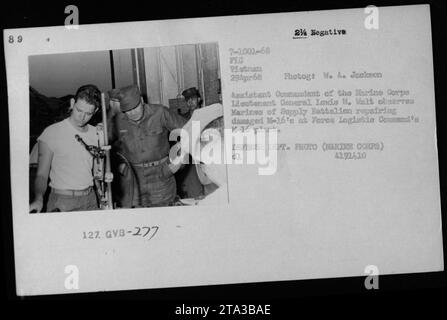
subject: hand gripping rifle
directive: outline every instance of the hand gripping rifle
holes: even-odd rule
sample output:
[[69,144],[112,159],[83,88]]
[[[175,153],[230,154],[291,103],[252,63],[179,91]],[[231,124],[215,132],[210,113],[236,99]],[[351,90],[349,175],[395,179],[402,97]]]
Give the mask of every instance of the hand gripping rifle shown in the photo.
[[[113,209],[112,190],[113,173],[111,172],[110,155],[110,151],[111,147],[108,143],[107,115],[106,111],[104,93],[101,93],[102,121],[102,129],[97,127],[99,137],[98,146],[87,145],[79,135],[75,135],[75,137],[86,149],[93,157],[93,175],[100,199],[100,208],[104,210]],[[101,137],[103,141],[101,142]]]

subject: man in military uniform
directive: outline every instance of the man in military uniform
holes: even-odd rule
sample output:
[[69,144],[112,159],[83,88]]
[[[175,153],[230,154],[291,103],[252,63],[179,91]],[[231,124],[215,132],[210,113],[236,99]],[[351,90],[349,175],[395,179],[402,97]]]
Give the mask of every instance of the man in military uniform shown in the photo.
[[124,177],[122,185],[122,191],[121,207],[127,208],[136,207],[168,206],[174,203],[176,196],[176,182],[173,174],[179,169],[180,165],[171,164],[168,156],[170,151],[169,132],[177,128],[181,128],[187,122],[184,118],[162,105],[152,104],[145,104],[137,86],[133,85],[120,89],[119,97],[121,113],[116,114],[114,123],[111,127],[110,134],[111,141],[117,153],[123,161],[119,166],[119,172]]

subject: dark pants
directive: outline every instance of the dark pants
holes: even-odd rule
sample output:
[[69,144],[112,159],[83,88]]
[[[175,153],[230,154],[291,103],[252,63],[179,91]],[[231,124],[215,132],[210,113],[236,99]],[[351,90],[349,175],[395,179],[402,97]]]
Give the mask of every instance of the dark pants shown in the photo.
[[78,211],[82,211],[99,210],[96,195],[92,187],[92,191],[87,195],[79,196],[63,195],[52,192],[50,193],[47,205],[47,212],[54,212],[59,211],[63,212]]
[[141,207],[151,207],[168,206],[174,203],[176,195],[176,181],[168,166],[167,161],[157,166],[145,167],[133,166],[132,170],[126,169],[124,175],[121,180],[122,195],[121,204],[122,208]]
[[189,164],[187,164],[177,172],[175,176],[177,185],[177,193],[181,199],[190,198],[197,198],[204,195],[204,189],[199,179],[196,168],[196,165],[192,163],[191,155],[189,159]]

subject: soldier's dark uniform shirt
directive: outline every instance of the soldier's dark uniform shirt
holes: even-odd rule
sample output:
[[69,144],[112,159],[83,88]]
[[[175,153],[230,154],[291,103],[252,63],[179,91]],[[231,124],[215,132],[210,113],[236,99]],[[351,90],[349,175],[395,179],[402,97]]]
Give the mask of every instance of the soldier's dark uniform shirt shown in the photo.
[[149,104],[145,104],[143,118],[138,122],[132,121],[123,113],[117,114],[112,132],[112,141],[118,140],[116,146],[120,152],[124,154],[131,163],[151,162],[159,160],[167,156],[170,148],[168,136],[169,132],[177,128],[181,128],[187,122],[184,118],[172,112],[167,108],[161,105]]
[[[176,191],[175,179],[169,169],[167,160],[156,166],[144,167],[137,165],[139,164],[157,161],[164,159],[169,155],[170,146],[169,141],[169,132],[177,128],[182,128],[187,121],[182,117],[172,112],[167,108],[162,105],[144,104],[144,114],[141,120],[137,122],[131,120],[123,113],[118,113],[114,118],[111,124],[110,137],[113,147],[127,159],[132,164],[132,168],[135,174],[136,182],[132,192],[130,183],[124,189],[124,194],[123,207],[154,206],[168,205],[175,199]],[[127,176],[125,180],[130,181],[132,172],[128,172]],[[128,199],[131,193],[133,199]]]

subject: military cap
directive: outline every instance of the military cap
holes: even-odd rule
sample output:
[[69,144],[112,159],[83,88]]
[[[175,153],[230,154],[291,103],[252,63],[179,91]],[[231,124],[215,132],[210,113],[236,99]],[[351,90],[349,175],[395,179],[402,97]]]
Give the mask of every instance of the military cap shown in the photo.
[[126,112],[133,109],[137,107],[141,100],[141,95],[140,91],[137,86],[138,85],[132,85],[120,89],[119,95],[120,99],[120,108],[122,112]]
[[184,96],[185,100],[187,100],[193,97],[200,97],[200,94],[197,88],[195,87],[191,87],[193,88],[189,88],[183,91],[182,94]]

